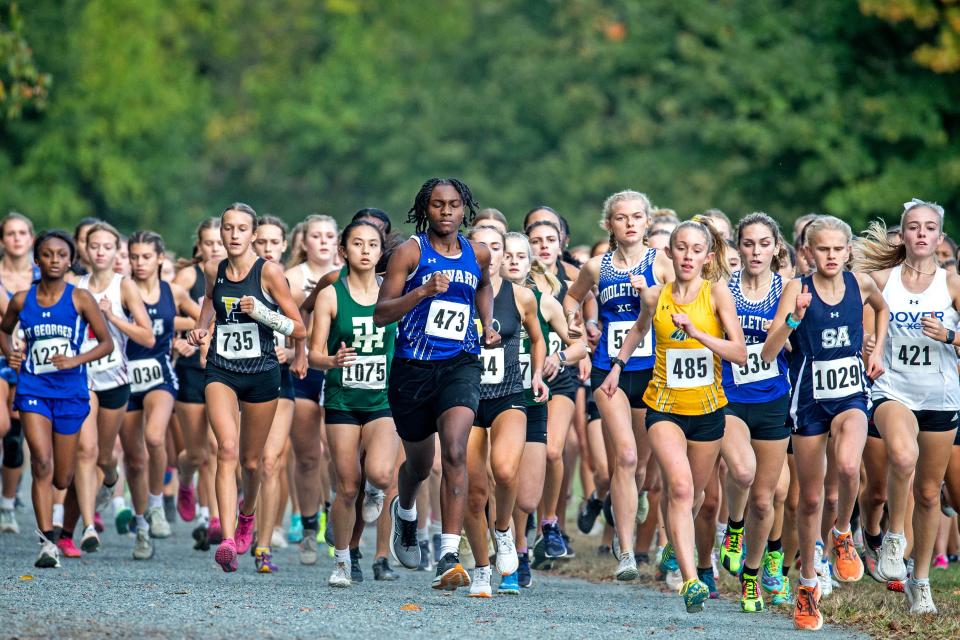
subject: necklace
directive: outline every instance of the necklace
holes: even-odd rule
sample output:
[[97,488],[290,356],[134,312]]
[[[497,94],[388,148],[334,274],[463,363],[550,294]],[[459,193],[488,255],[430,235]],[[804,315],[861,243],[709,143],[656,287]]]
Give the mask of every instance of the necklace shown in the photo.
[[756,291],[760,290],[766,287],[772,283],[772,273],[770,279],[764,283],[760,285],[756,286],[745,286],[741,279],[741,287],[749,290]]
[[925,272],[911,265],[905,261],[905,262],[901,263],[906,267],[916,272],[921,275],[928,276],[932,276],[936,274],[936,271],[931,273]]

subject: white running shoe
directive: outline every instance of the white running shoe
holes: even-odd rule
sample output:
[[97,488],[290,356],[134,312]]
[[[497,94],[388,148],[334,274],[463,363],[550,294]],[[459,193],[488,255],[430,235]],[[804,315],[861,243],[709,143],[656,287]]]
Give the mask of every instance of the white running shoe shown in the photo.
[[933,601],[929,582],[922,583],[918,583],[912,579],[905,581],[904,590],[910,605],[910,614],[936,614],[938,611]]
[[720,574],[718,568],[718,553],[715,547],[711,552],[711,564],[714,580],[719,580]]
[[16,518],[15,510],[11,509],[0,509],[0,533],[6,533],[19,534],[20,530]]
[[665,582],[668,588],[674,591],[678,591],[683,586],[684,582],[680,569],[668,571],[665,576]]
[[146,530],[138,528],[135,542],[133,550],[133,558],[136,560],[148,560],[152,558],[154,554],[154,546],[150,536],[149,528]]
[[901,534],[888,533],[884,536],[878,556],[877,571],[878,576],[884,581],[904,581],[907,576],[907,569],[904,560],[904,552],[906,545],[906,537]]
[[829,561],[825,558],[823,545],[819,542],[815,545],[814,558],[814,567],[817,574],[822,598],[831,594],[833,589],[833,583]]
[[328,585],[332,587],[343,588],[348,588],[352,586],[351,573],[351,569],[350,565],[344,562],[337,562],[328,580]]
[[475,567],[473,575],[473,579],[471,583],[469,597],[478,598],[492,598],[491,577],[491,570],[488,565],[483,567]]
[[649,515],[649,503],[648,496],[646,491],[641,491],[638,495],[638,502],[636,516],[637,523],[644,523]]
[[35,567],[40,568],[60,568],[60,555],[59,548],[52,542],[44,536],[41,532],[37,531],[40,536],[40,542],[41,548],[37,559],[35,563]]
[[150,533],[151,537],[160,539],[167,538],[171,535],[172,531],[162,506],[149,508],[146,517],[150,527]]
[[619,557],[619,563],[614,577],[619,581],[634,581],[639,575],[635,558],[633,553],[629,551],[624,551]]
[[274,548],[287,548],[288,544],[286,537],[286,533],[282,527],[275,527],[271,537],[271,546]]
[[383,508],[385,496],[383,491],[374,487],[368,483],[365,489],[362,507],[362,518],[365,523],[374,523],[379,517]]
[[84,530],[82,537],[80,546],[81,550],[87,553],[92,553],[98,551],[100,547],[100,541],[99,536],[94,525],[89,525]]
[[498,531],[494,527],[494,533],[496,548],[496,564],[498,572],[503,576],[509,575],[517,571],[519,564],[519,560],[511,527],[505,532]]
[[95,511],[105,514],[109,508],[112,502],[112,498],[115,487],[108,487],[104,484],[101,484],[96,495],[96,502]]
[[299,548],[299,559],[301,564],[309,566],[315,565],[318,559],[317,544],[316,536],[318,532],[311,530],[304,530],[304,534],[303,539],[300,543]]

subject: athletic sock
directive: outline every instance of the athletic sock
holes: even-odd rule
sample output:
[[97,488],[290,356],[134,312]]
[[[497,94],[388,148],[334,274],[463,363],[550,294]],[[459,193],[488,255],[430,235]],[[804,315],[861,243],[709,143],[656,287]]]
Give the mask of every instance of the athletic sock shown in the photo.
[[163,494],[158,495],[148,494],[148,509],[159,508],[163,508]]
[[43,532],[44,537],[51,542],[55,544],[59,539],[58,533],[56,529],[51,529]]
[[351,562],[350,551],[348,547],[343,549],[334,549],[334,556],[335,562],[340,563],[344,563],[350,566]]
[[438,535],[442,534],[442,525],[441,521],[436,521],[431,518],[429,526],[429,532],[431,536]]
[[448,553],[458,553],[461,536],[454,534],[445,534],[441,534],[440,554],[441,558]]
[[418,528],[418,540],[423,541],[429,540],[429,526],[425,526]]
[[864,540],[869,544],[871,548],[875,550],[880,548],[882,544],[882,533],[875,534],[871,534],[864,531]]
[[121,496],[116,496],[112,498],[112,507],[115,515],[121,511],[126,508],[125,499]]
[[52,520],[54,527],[62,527],[64,519],[64,508],[63,504],[55,503],[52,510]]
[[15,498],[0,497],[0,509],[11,510],[15,509]]
[[759,568],[750,568],[744,565],[742,569],[743,576],[746,578],[750,578],[757,579],[759,572]]
[[832,529],[832,534],[833,532],[834,537],[839,537],[847,534],[850,532],[849,525],[846,531],[840,531],[835,525]]
[[549,525],[555,525],[559,522],[557,517],[549,518],[549,519],[545,518],[541,520],[541,529],[543,529]]
[[417,509],[415,504],[409,509],[404,509],[398,500],[397,514],[400,518],[408,522],[416,522],[418,518]]
[[137,524],[137,528],[138,532],[142,529],[148,532],[149,530],[149,524],[143,514],[136,514],[135,516]]
[[740,519],[742,520],[736,521],[728,520],[727,530],[742,531],[744,527],[744,520]]
[[199,507],[199,516],[202,522],[209,522],[210,516],[209,507]]
[[786,562],[784,562],[782,572],[783,577],[788,577],[789,572],[790,568],[790,563]]
[[799,581],[801,585],[810,588],[815,588],[818,584],[818,578],[816,577],[808,579],[809,578],[804,578],[801,574]]
[[929,586],[929,578],[917,579],[919,578],[911,578],[912,581],[914,585],[919,585],[924,584]]
[[373,485],[367,480],[365,483],[364,491],[367,493],[374,494],[380,491],[378,488]]
[[768,540],[767,547],[768,552],[776,552],[782,550],[782,542],[780,537],[775,540]]
[[303,515],[302,518],[302,522],[304,530],[319,531],[319,513],[315,513],[309,516]]
[[74,530],[72,529],[62,528],[61,539],[73,540],[74,536]]

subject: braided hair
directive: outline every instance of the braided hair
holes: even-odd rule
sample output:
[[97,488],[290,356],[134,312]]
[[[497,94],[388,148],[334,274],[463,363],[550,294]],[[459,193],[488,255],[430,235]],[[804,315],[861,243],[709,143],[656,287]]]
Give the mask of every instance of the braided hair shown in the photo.
[[434,178],[429,179],[422,185],[408,214],[406,222],[415,224],[417,233],[424,233],[428,226],[428,209],[430,198],[435,187],[442,185],[449,185],[456,189],[467,212],[464,217],[467,225],[472,225],[477,211],[478,204],[468,186],[456,178]]

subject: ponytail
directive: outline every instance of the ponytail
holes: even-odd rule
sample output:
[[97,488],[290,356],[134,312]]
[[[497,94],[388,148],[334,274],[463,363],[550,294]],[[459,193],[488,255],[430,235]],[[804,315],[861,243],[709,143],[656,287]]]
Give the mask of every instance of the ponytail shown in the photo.
[[906,257],[906,248],[903,243],[893,244],[888,240],[886,224],[880,221],[873,221],[862,235],[854,244],[853,270],[868,273],[891,268],[903,263]]

